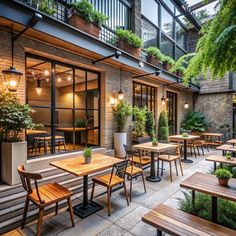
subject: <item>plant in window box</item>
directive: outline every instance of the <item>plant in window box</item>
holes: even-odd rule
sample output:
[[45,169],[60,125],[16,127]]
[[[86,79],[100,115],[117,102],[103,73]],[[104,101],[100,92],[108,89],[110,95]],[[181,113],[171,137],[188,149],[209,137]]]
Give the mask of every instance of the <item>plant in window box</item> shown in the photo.
[[134,56],[139,58],[141,53],[141,48],[143,44],[143,42],[141,38],[137,35],[131,31],[120,28],[119,27],[116,31],[116,36],[117,34],[118,39],[116,43],[117,47],[118,47],[124,51],[125,51]]
[[228,184],[229,179],[232,178],[232,174],[228,170],[220,168],[221,169],[217,169],[215,172],[216,175],[218,179],[220,185],[225,186],[229,185]]
[[56,8],[55,1],[53,0],[41,0],[40,2],[39,0],[38,10],[43,12],[51,16],[55,13],[56,13],[55,6]]
[[164,55],[162,59],[163,64],[162,65],[164,70],[169,71],[170,70],[173,65],[174,67],[175,62],[171,57]]
[[148,62],[154,65],[159,66],[159,65],[162,61],[163,57],[163,55],[160,50],[156,47],[150,46],[152,47],[147,47],[149,48],[145,49],[145,51],[147,54],[146,58],[147,62]]
[[2,92],[0,95],[0,126],[1,156],[1,177],[2,181],[8,184],[12,185],[20,183],[20,179],[16,171],[18,165],[23,164],[25,165],[27,161],[27,141],[22,141],[23,137],[23,133],[25,129],[31,129],[35,127],[35,125],[32,121],[30,115],[33,111],[29,106],[25,104],[21,104],[15,94]]
[[186,69],[184,66],[178,65],[179,66],[174,67],[176,66],[172,67],[169,71],[172,73],[175,73],[177,76],[182,77]]
[[85,147],[83,151],[83,155],[85,163],[87,164],[91,163],[92,159],[92,147]]
[[100,33],[101,27],[105,23],[108,18],[108,17],[99,12],[94,10],[92,4],[86,0],[80,0],[80,1],[73,3],[71,8],[68,11],[68,20],[69,24],[98,38]]

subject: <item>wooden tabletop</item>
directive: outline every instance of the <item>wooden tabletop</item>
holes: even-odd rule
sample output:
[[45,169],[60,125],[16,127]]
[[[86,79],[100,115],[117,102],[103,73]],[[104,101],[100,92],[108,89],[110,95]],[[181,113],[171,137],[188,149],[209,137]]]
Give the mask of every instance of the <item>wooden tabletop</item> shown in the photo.
[[224,144],[219,146],[215,149],[225,151],[236,152],[236,146],[233,146],[229,144]]
[[144,150],[156,152],[159,152],[170,149],[171,148],[175,148],[179,146],[177,145],[165,143],[158,143],[158,145],[153,147],[152,142],[146,142],[148,143],[136,144],[138,145],[133,145],[133,147],[140,150]]
[[63,128],[56,128],[56,131],[68,132],[79,131],[85,131],[86,129],[86,127],[74,127],[76,128],[70,127],[65,127]]
[[232,140],[228,140],[227,143],[234,144],[236,144],[236,139],[230,139]]
[[206,133],[208,132],[204,133],[201,135],[206,136],[213,136],[220,137],[224,135],[221,133]]
[[27,129],[26,131],[26,135],[32,135],[45,134],[47,133],[47,131],[41,130],[33,130]]
[[[50,141],[52,138],[52,136],[47,136],[43,137],[39,136],[40,137],[35,137],[35,139],[39,140],[43,141],[41,140]],[[64,136],[62,136],[56,135],[55,138],[55,140],[62,139],[64,139]]]
[[199,139],[200,137],[201,136],[191,135],[187,136],[189,137],[184,137],[181,135],[173,135],[169,136],[170,140],[171,138],[175,139],[186,140],[190,140]]
[[66,159],[58,161],[52,162],[49,164],[51,165],[65,171],[75,175],[78,176],[82,176],[87,175],[110,168],[111,167],[115,164],[120,162],[124,160],[112,157],[99,153],[94,153],[96,154],[92,154],[92,161],[90,164],[86,164],[85,165],[83,156],[79,156],[74,158]]
[[226,159],[226,158],[225,156],[221,156],[213,155],[206,158],[207,161],[209,161],[222,163],[229,164],[235,164],[236,166],[236,158]]
[[219,185],[217,177],[214,175],[207,174],[199,172],[195,172],[194,174],[185,180],[180,184],[181,187],[198,191],[212,196],[221,198],[233,201],[236,201],[236,180],[234,179],[230,179],[229,182],[228,186],[223,186]]

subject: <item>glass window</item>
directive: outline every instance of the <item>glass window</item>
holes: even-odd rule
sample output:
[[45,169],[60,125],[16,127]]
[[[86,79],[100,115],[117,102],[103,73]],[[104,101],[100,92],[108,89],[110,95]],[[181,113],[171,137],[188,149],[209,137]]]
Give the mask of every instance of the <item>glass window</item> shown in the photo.
[[173,13],[174,11],[174,5],[171,0],[164,0],[164,2]]
[[167,95],[168,101],[166,104],[167,108],[166,110],[167,110],[168,117],[169,133],[171,135],[173,135],[177,133],[177,94],[172,92],[167,91]]
[[177,47],[176,48],[176,53],[175,51],[176,55],[176,60],[178,60],[181,56],[185,55],[185,52],[180,49]]
[[173,38],[173,18],[169,12],[168,14],[168,12],[163,6],[162,8],[162,24],[161,28],[164,33],[168,35],[168,36]]
[[160,46],[162,53],[169,56],[173,58],[174,56],[174,43],[166,37],[163,34],[161,37],[161,46]]
[[185,49],[186,47],[186,42],[185,44],[186,38],[186,32],[182,26],[177,22],[176,23],[176,43],[181,47]]
[[158,10],[159,4],[154,0],[149,0],[147,5],[147,1],[143,0],[142,0],[141,11],[143,15],[153,23],[158,26],[159,26],[158,17]]
[[142,19],[142,38],[144,42],[144,48],[146,48],[150,46],[157,46],[157,42],[158,42],[157,38],[158,38],[157,36],[158,32],[156,28],[146,21]]

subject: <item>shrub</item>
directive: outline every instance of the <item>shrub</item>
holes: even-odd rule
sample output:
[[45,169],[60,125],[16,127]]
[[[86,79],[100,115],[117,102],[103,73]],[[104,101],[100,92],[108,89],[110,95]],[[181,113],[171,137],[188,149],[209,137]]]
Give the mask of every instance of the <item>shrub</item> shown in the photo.
[[127,121],[128,117],[131,116],[132,112],[132,108],[130,104],[127,101],[123,100],[114,108],[113,109],[116,121],[117,121],[117,128],[118,132],[123,132]]
[[229,179],[233,176],[232,175],[229,170],[228,170],[221,168],[219,170],[218,168],[215,172],[216,176],[221,179]]
[[169,133],[168,121],[167,114],[165,111],[162,111],[160,114],[159,120],[158,131],[158,139],[164,141],[168,141]]
[[[200,193],[196,193],[195,198],[195,205],[193,209],[192,201],[192,197],[190,192],[183,192],[184,194],[184,198],[179,200],[179,209],[183,211],[197,216],[208,220],[211,220],[211,197],[208,195]],[[218,202],[218,222],[219,224],[232,229],[236,230],[236,203],[227,200],[219,199]]]
[[75,127],[86,127],[86,120],[76,120],[75,123]]
[[184,66],[178,65],[180,66],[173,66],[170,70],[171,73],[175,72],[179,72],[183,74],[185,72],[186,68]]
[[149,111],[146,111],[146,122],[145,127],[146,125],[146,130],[147,134],[151,137],[153,137],[154,129],[154,116],[153,112]]
[[85,147],[83,151],[83,157],[88,158],[92,156],[92,147]]
[[150,56],[152,56],[158,60],[162,61],[163,59],[163,55],[160,50],[156,47],[151,46],[146,49],[145,50],[146,53]]
[[191,110],[187,112],[184,118],[181,123],[181,132],[183,132],[189,130],[197,132],[202,132],[206,131],[206,130],[208,126],[204,115],[200,112],[196,111],[191,111]]
[[134,106],[133,110],[134,126],[134,135],[136,135],[138,137],[144,136],[145,134],[145,130],[146,114],[147,110],[145,106],[145,108],[139,108],[138,106]]
[[123,40],[130,46],[136,48],[141,48],[143,43],[142,39],[137,35],[131,31],[119,28],[116,31],[116,36],[117,34],[118,38]]
[[164,55],[163,56],[162,61],[164,64],[168,64],[172,66],[176,63],[175,62],[171,57]]

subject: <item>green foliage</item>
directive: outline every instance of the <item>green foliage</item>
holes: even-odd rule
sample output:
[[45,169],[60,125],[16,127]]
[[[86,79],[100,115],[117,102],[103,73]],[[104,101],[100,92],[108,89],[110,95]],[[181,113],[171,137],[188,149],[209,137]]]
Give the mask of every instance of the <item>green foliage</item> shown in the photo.
[[125,100],[122,100],[122,101],[118,103],[118,105],[114,108],[113,109],[116,121],[117,121],[117,126],[118,132],[123,132],[127,121],[128,117],[131,116],[132,112],[132,108],[130,104]]
[[133,110],[134,126],[134,135],[138,137],[144,136],[145,134],[145,129],[146,115],[147,109],[146,107],[142,108],[137,107],[139,106],[134,106]]
[[92,147],[85,147],[83,151],[83,157],[88,158],[92,156]]
[[176,63],[175,62],[170,56],[163,55],[162,61],[164,64],[168,64],[172,66]]
[[183,134],[182,132],[182,137],[189,137],[189,134],[185,132]]
[[181,123],[181,132],[183,132],[189,130],[196,132],[203,132],[207,130],[208,125],[206,121],[205,117],[201,112],[197,111],[195,111],[189,110],[186,114],[184,118]]
[[76,120],[75,123],[75,127],[86,127],[86,120]]
[[146,53],[150,56],[152,56],[156,59],[162,61],[163,59],[163,55],[160,50],[156,47],[151,46],[146,49],[145,50]]
[[146,124],[145,122],[146,130],[147,134],[151,137],[153,137],[154,129],[154,116],[153,112],[147,110],[146,113]]
[[215,172],[216,176],[221,179],[228,179],[232,178],[232,175],[229,170],[228,170],[221,168],[219,170],[218,168]]
[[[179,199],[179,209],[183,211],[197,216],[208,220],[211,220],[211,197],[208,195],[200,193],[196,193],[195,200],[195,205],[193,208],[191,193],[189,192],[183,192],[184,196],[184,198],[183,199]],[[225,200],[219,198],[218,201],[218,222],[219,224],[232,229],[236,230],[236,203],[231,201]]]
[[41,0],[39,5],[38,10],[43,12],[51,16],[52,15],[56,12],[55,9],[55,4],[54,0]]
[[20,141],[20,135],[23,131],[24,129],[28,129],[36,127],[35,126],[35,125],[32,121],[30,115],[33,111],[28,105],[20,103],[15,94],[9,93],[4,93],[4,92],[0,94],[0,131],[1,129],[0,136],[0,141],[5,142],[16,142]]
[[202,37],[199,39],[196,50],[196,55],[191,59],[188,67],[185,73],[184,79],[187,84],[192,78],[196,78],[200,75],[204,78],[210,77],[212,79],[217,79],[221,78],[229,71],[236,71],[236,59],[235,55],[236,47],[236,42],[235,38],[236,32],[236,1],[226,0],[220,0],[218,10],[215,16],[212,20],[205,24],[201,31]]
[[[224,164],[222,165],[218,164],[217,167],[217,169],[223,169],[227,170],[232,174],[232,178],[236,178],[236,167],[228,164]],[[213,169],[208,173],[211,174],[215,174],[214,170]]]
[[93,7],[93,5],[87,0],[81,0],[78,2],[76,2],[71,5],[78,11],[78,12],[81,16],[82,17],[87,21],[100,27],[101,26],[105,23],[108,18],[108,17],[99,12],[94,10]]
[[164,141],[168,141],[169,133],[168,119],[167,114],[165,111],[162,111],[160,114],[159,120],[158,131],[158,139]]
[[136,48],[141,48],[143,44],[143,42],[141,38],[137,35],[131,31],[120,28],[119,27],[116,31],[116,36],[117,34],[118,38],[123,40],[128,43],[129,46]]

